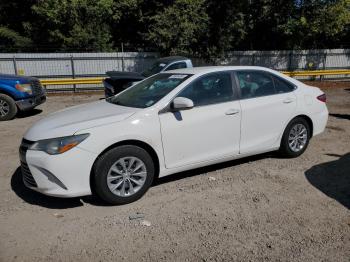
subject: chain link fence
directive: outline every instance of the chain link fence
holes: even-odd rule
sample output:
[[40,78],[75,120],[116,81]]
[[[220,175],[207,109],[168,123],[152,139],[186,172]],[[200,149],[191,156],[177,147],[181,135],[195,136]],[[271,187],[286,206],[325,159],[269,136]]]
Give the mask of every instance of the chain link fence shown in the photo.
[[[111,70],[122,71],[133,71],[140,72],[151,66],[158,57],[158,53],[148,52],[116,52],[114,53],[34,53],[12,54],[0,54],[0,73],[7,74],[25,75],[38,77],[40,79],[48,79],[73,78],[106,76],[106,72]],[[49,91],[56,91],[75,90],[97,90],[102,88],[102,84],[87,85],[82,85],[48,86]]]
[[[70,78],[105,76],[106,71],[114,70],[123,71],[141,72],[150,66],[160,55],[155,52],[114,52],[112,53],[6,53],[0,54],[0,73],[35,76],[41,79]],[[209,61],[201,58],[192,57],[194,66],[216,65],[248,65],[263,66],[282,71],[311,70],[344,69],[350,69],[350,49],[334,49],[332,50],[315,50],[281,51],[238,51],[226,52],[224,58],[211,58]],[[102,85],[97,86],[79,85],[75,88],[100,89]],[[61,89],[69,89],[73,86],[50,86],[50,89],[56,90]],[[328,75],[325,79],[330,78]]]
[[123,71],[142,71],[151,65],[159,55],[156,53],[44,53],[40,54],[0,54],[0,73],[36,76],[36,77],[43,78],[81,77],[104,76],[106,71],[114,70]]
[[[315,70],[344,69],[350,69],[350,49],[334,49],[332,50],[299,50],[267,51],[238,51],[226,52],[224,58],[220,58],[214,59],[215,63],[219,65],[242,65],[261,66],[270,68],[281,71]],[[205,65],[201,59],[194,59],[196,64]]]

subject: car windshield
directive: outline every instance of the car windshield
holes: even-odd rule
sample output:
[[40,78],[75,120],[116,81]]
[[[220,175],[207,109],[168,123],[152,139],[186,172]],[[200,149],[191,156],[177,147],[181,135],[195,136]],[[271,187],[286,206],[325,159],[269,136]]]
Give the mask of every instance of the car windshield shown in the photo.
[[148,77],[156,74],[162,71],[162,69],[168,64],[161,62],[157,62],[152,65],[152,66],[141,73],[143,76]]
[[186,74],[178,74],[162,73],[153,76],[134,85],[118,95],[106,99],[106,101],[114,104],[129,107],[144,108],[149,107],[153,105],[165,96],[192,75]]

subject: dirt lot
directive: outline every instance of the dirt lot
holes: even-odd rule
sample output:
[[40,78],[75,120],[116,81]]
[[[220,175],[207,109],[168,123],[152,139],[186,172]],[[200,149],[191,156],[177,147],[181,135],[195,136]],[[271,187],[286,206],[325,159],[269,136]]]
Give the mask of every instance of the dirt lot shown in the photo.
[[98,99],[101,95],[69,96],[51,96],[46,103],[31,115],[25,115],[12,121],[0,123],[0,261],[183,261],[350,261],[350,84],[347,88],[326,89],[331,116],[325,133],[314,138],[305,154],[295,160],[282,159],[272,153],[174,175],[158,181],[140,201],[124,206],[107,206],[91,196],[78,199],[58,199],[46,197],[24,188],[21,181],[17,151],[23,134],[30,125],[49,113],[65,107]]

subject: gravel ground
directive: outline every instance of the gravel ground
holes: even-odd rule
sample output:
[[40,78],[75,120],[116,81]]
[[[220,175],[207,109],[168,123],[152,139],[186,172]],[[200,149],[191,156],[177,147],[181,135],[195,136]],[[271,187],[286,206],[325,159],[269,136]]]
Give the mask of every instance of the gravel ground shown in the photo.
[[24,132],[31,124],[49,113],[62,108],[99,99],[100,95],[50,96],[47,102],[29,115],[24,115],[12,121],[0,123],[0,261],[183,261],[350,261],[350,88],[325,89],[327,94],[330,117],[326,131],[312,140],[308,149],[301,157],[294,159],[282,159],[272,154],[265,154],[174,175],[159,180],[140,201],[124,206],[106,206],[94,197],[67,199],[49,198],[26,189],[21,181],[17,150]]

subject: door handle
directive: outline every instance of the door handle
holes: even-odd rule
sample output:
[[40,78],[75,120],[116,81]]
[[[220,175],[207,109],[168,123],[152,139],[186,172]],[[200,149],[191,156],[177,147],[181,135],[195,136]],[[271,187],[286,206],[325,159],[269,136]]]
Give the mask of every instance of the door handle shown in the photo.
[[227,115],[233,115],[239,113],[239,110],[237,109],[230,109],[224,113]]
[[292,98],[287,98],[283,100],[283,103],[287,104],[290,103],[291,103],[295,100]]

